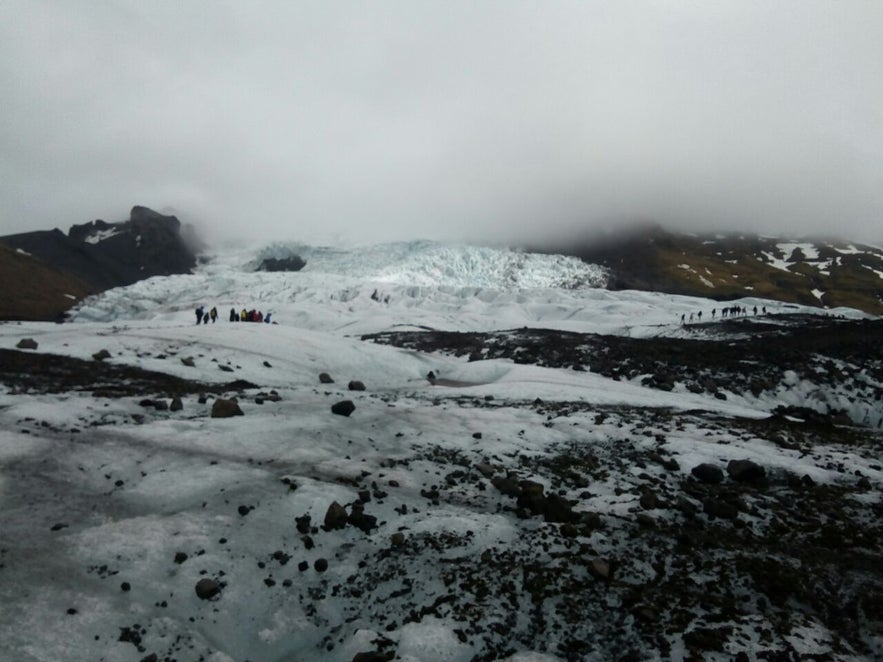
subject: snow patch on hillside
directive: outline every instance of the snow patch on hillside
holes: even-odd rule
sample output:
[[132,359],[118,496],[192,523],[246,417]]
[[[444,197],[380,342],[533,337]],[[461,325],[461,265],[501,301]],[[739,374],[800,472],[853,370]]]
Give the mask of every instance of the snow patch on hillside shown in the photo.
[[85,238],[85,243],[95,245],[118,234],[122,231],[117,227],[112,227],[107,229],[98,231]]

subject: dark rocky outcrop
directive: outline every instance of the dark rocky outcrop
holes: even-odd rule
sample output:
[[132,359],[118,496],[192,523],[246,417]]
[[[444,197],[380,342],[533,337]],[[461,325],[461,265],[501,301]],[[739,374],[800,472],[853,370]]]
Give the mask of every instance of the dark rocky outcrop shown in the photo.
[[20,282],[27,291],[27,297],[17,297],[0,308],[0,319],[33,319],[56,320],[70,307],[86,296],[155,276],[189,273],[196,263],[195,255],[200,245],[189,228],[183,227],[177,217],[160,214],[145,207],[134,206],[127,221],[111,223],[100,220],[72,226],[67,235],[58,229],[2,236],[0,242],[7,250],[0,251],[0,271],[7,282]]
[[286,258],[267,258],[262,261],[258,268],[259,271],[276,272],[296,272],[301,270],[307,264],[299,255],[294,255]]
[[[701,234],[672,231],[654,224],[641,227],[630,227],[602,235],[572,238],[565,242],[557,241],[529,248],[539,252],[573,255],[588,263],[600,265],[608,270],[608,288],[614,290],[635,289],[706,297],[726,301],[745,296],[758,296],[769,299],[814,306],[849,306],[874,314],[883,314],[883,280],[879,274],[883,253],[879,247],[827,239],[793,238],[786,239],[742,233],[720,234]],[[799,249],[783,250],[783,244],[796,241],[811,244],[816,255],[809,257]],[[817,291],[825,292],[820,301]]]

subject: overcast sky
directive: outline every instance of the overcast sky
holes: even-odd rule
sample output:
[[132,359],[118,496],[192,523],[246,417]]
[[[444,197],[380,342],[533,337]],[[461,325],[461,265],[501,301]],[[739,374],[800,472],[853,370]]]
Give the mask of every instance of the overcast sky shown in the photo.
[[781,233],[837,234],[883,241],[883,1],[833,1],[483,2],[476,0],[373,2],[92,0],[0,0],[0,234],[61,227],[98,218],[123,221],[136,203],[210,226],[221,236],[354,241],[425,238],[462,241],[518,242],[641,220],[677,227]]

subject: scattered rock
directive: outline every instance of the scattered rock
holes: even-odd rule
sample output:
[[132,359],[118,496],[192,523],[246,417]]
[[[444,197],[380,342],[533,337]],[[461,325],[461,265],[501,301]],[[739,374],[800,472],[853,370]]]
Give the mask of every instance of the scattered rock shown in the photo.
[[324,519],[324,528],[327,530],[344,529],[347,523],[348,516],[344,507],[335,501],[329,506]]
[[512,497],[518,497],[521,493],[521,488],[516,480],[510,477],[496,476],[491,480],[491,484],[504,495]]
[[486,463],[481,463],[474,466],[485,478],[489,478],[493,477],[496,472],[495,468],[491,465]]
[[207,578],[203,578],[196,583],[195,590],[198,597],[203,600],[211,600],[220,594],[220,585],[214,580]]
[[107,349],[103,349],[98,352],[93,354],[92,358],[97,361],[102,361],[111,358],[111,354]]
[[325,384],[331,384],[335,382],[328,373],[324,372],[319,374],[319,379],[320,383]]
[[609,562],[600,558],[596,558],[592,560],[589,568],[593,575],[600,579],[606,580],[610,579],[611,573],[611,568]]
[[314,563],[314,569],[318,572],[323,572],[327,570],[328,566],[328,561],[323,558],[318,558]]
[[333,414],[339,415],[347,417],[355,410],[355,406],[353,402],[349,400],[345,400],[336,403],[332,405],[331,410]]
[[191,357],[185,357],[180,359],[182,364],[188,367],[195,367],[195,362],[193,358]]
[[732,479],[738,482],[756,484],[762,483],[766,477],[766,473],[764,467],[748,459],[742,460],[731,460],[727,466],[727,472]]
[[365,391],[366,388],[363,382],[357,380],[353,380],[348,383],[348,390],[353,391]]
[[358,528],[368,535],[377,525],[377,517],[364,513],[364,505],[361,503],[356,503],[351,506],[351,512],[347,520],[349,524]]
[[16,344],[16,348],[21,349],[37,350],[39,344],[31,338],[23,338]]
[[644,512],[636,514],[636,519],[639,525],[645,528],[656,528],[656,520],[650,515]]
[[647,491],[643,493],[639,501],[641,508],[648,510],[654,509],[658,507],[659,503],[658,499],[655,493]]
[[177,552],[174,558],[174,562],[177,564],[182,564],[188,559],[188,555],[186,553],[182,552]]
[[392,534],[390,539],[392,547],[400,547],[404,545],[405,539],[404,533],[397,532]]
[[225,418],[244,415],[235,398],[229,399],[217,398],[212,405],[211,414],[211,418]]
[[305,515],[301,517],[295,517],[296,527],[297,531],[302,534],[309,534],[311,529],[311,515]]
[[722,482],[724,478],[724,474],[722,469],[716,465],[708,463],[705,463],[698,465],[691,470],[691,474],[697,479],[702,482],[712,484],[717,484]]
[[736,506],[726,501],[719,499],[706,499],[703,503],[703,512],[709,516],[724,519],[736,519],[738,516],[738,510]]
[[171,411],[181,411],[183,408],[183,403],[180,397],[173,398],[169,407]]

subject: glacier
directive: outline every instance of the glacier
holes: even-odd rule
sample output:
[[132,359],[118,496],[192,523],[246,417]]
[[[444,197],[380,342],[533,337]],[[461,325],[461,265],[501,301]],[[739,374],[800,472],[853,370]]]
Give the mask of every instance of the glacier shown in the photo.
[[[763,432],[774,406],[807,401],[812,385],[797,378],[761,398],[730,392],[725,400],[684,389],[658,390],[635,380],[498,359],[480,361],[365,342],[362,334],[423,329],[457,332],[534,328],[625,336],[723,341],[738,337],[711,324],[683,325],[680,316],[722,305],[702,298],[603,289],[604,270],[561,256],[538,256],[505,249],[414,242],[342,248],[287,244],[219,249],[205,255],[194,274],[153,278],[89,298],[66,323],[0,323],[0,349],[13,349],[24,336],[39,342],[38,353],[84,359],[106,349],[114,366],[131,366],[215,386],[241,380],[227,395],[237,397],[244,416],[219,420],[196,392],[184,395],[180,412],[143,404],[167,397],[161,392],[113,398],[77,388],[58,392],[0,386],[0,658],[28,662],[63,660],[346,661],[371,651],[408,662],[603,660],[609,659],[686,660],[724,624],[721,647],[702,649],[704,659],[721,660],[764,652],[847,660],[883,652],[883,637],[869,624],[849,638],[811,609],[757,606],[757,591],[744,583],[717,590],[733,560],[724,549],[687,569],[677,570],[677,555],[696,535],[689,522],[705,521],[699,496],[679,491],[695,465],[755,459],[773,476],[802,476],[830,494],[844,491],[847,514],[864,517],[879,503],[883,473],[875,447],[826,437],[809,446]],[[581,520],[576,530],[518,513],[511,498],[490,484],[489,474],[531,482],[574,501]],[[710,530],[748,538],[774,525],[762,493],[746,492],[739,525]],[[824,310],[747,297],[731,305],[766,306],[771,312],[862,320],[870,317],[853,309]],[[321,526],[333,501],[378,518],[371,530]],[[308,262],[300,273],[255,272],[262,258],[293,253]],[[247,307],[272,312],[274,324],[229,323],[226,312]],[[704,595],[690,610],[667,608],[683,595],[665,583],[669,574],[685,582],[684,595]],[[209,602],[198,598],[193,586],[205,577],[222,583],[221,594]],[[196,326],[192,310],[199,305],[219,307],[219,322]],[[356,404],[351,417],[333,416],[329,406],[345,398]],[[733,598],[741,610],[724,616],[714,601]],[[304,535],[295,523],[309,514],[313,527]],[[777,424],[786,437],[797,422],[782,418]],[[657,623],[667,624],[655,640],[645,634]],[[363,381],[366,391],[348,390],[351,380]],[[444,378],[446,386],[427,380],[429,371]],[[686,543],[666,531],[679,526]],[[319,383],[323,371],[336,381]]]

